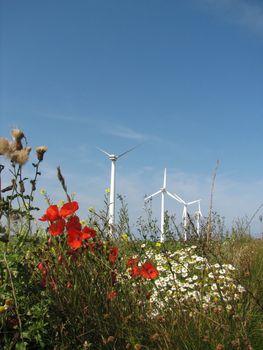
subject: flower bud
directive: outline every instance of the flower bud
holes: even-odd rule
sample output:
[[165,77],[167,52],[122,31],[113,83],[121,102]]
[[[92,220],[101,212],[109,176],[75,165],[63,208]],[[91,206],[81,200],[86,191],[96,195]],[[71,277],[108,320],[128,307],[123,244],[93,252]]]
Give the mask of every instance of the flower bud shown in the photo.
[[9,158],[12,159],[10,160],[20,165],[23,165],[28,161],[30,152],[31,151],[31,147],[27,147],[21,150],[15,151],[13,153],[9,154]]
[[38,146],[36,149],[37,159],[40,161],[42,161],[45,153],[47,151],[47,147],[45,146]]
[[11,134],[14,140],[16,141],[20,141],[25,137],[23,131],[19,130],[21,129],[15,128],[13,130],[12,128]]
[[1,137],[0,140],[0,155],[6,155],[9,151],[9,141],[6,139]]

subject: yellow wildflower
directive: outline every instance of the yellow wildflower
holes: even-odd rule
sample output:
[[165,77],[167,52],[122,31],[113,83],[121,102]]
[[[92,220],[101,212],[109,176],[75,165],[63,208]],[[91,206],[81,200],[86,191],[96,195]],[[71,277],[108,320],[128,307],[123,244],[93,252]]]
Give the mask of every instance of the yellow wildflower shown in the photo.
[[124,234],[121,235],[121,239],[126,242],[129,241],[129,236],[128,235],[124,233]]

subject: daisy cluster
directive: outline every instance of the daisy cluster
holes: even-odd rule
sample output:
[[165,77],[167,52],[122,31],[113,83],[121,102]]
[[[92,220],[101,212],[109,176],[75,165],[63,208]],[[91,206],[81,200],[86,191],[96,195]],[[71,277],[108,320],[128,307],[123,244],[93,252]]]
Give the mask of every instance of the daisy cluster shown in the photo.
[[196,250],[196,246],[189,247],[172,252],[145,248],[145,253],[148,259],[155,262],[159,275],[155,280],[155,288],[152,289],[151,300],[155,306],[162,308],[169,305],[172,301],[185,306],[190,306],[194,304],[197,308],[204,309],[215,309],[219,310],[224,308],[229,311],[237,307],[240,299],[245,290],[241,285],[237,283],[235,277],[236,271],[235,267],[230,264],[212,264],[204,257],[197,255]]

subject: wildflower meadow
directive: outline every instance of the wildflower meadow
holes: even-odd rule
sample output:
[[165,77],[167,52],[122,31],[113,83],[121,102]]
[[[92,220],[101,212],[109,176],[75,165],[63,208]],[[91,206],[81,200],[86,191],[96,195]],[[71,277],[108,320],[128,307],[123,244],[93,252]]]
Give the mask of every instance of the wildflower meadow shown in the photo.
[[[263,241],[250,236],[248,227],[234,227],[226,233],[222,232],[218,215],[212,212],[205,218],[197,236],[194,224],[190,222],[186,241],[181,227],[175,227],[173,220],[166,215],[165,228],[166,237],[163,243],[159,241],[159,229],[149,207],[147,218],[138,218],[136,234],[130,230],[128,209],[122,197],[119,197],[121,208],[117,222],[113,229],[108,220],[109,192],[105,196],[105,207],[97,212],[91,208],[88,217],[82,219],[79,215],[78,193],[74,197],[68,193],[66,180],[58,167],[58,181],[64,201],[60,203],[54,203],[46,191],[41,192],[47,202],[46,210],[40,211],[35,205],[35,198],[41,195],[37,187],[37,183],[47,150],[47,146],[37,146],[34,155],[23,132],[14,128],[11,133],[12,139],[0,137],[0,157],[8,160],[9,167],[1,165],[0,181],[3,176],[9,177],[9,185],[4,188],[0,187],[0,349],[89,349],[144,350],[148,349],[173,350],[194,350],[263,349]],[[31,174],[30,178],[24,175],[25,166]],[[34,158],[33,163],[29,163],[30,154]]]

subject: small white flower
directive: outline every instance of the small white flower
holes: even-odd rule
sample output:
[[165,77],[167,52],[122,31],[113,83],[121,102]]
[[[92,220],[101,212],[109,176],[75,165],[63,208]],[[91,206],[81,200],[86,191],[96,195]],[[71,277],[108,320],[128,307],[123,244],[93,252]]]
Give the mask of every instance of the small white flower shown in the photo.
[[217,290],[217,284],[215,283],[213,283],[211,287],[212,290],[215,291]]
[[246,291],[246,290],[243,286],[239,285],[237,287],[239,292],[242,293]]
[[198,256],[197,256],[196,260],[197,262],[201,262],[206,261],[206,259],[202,257]]

